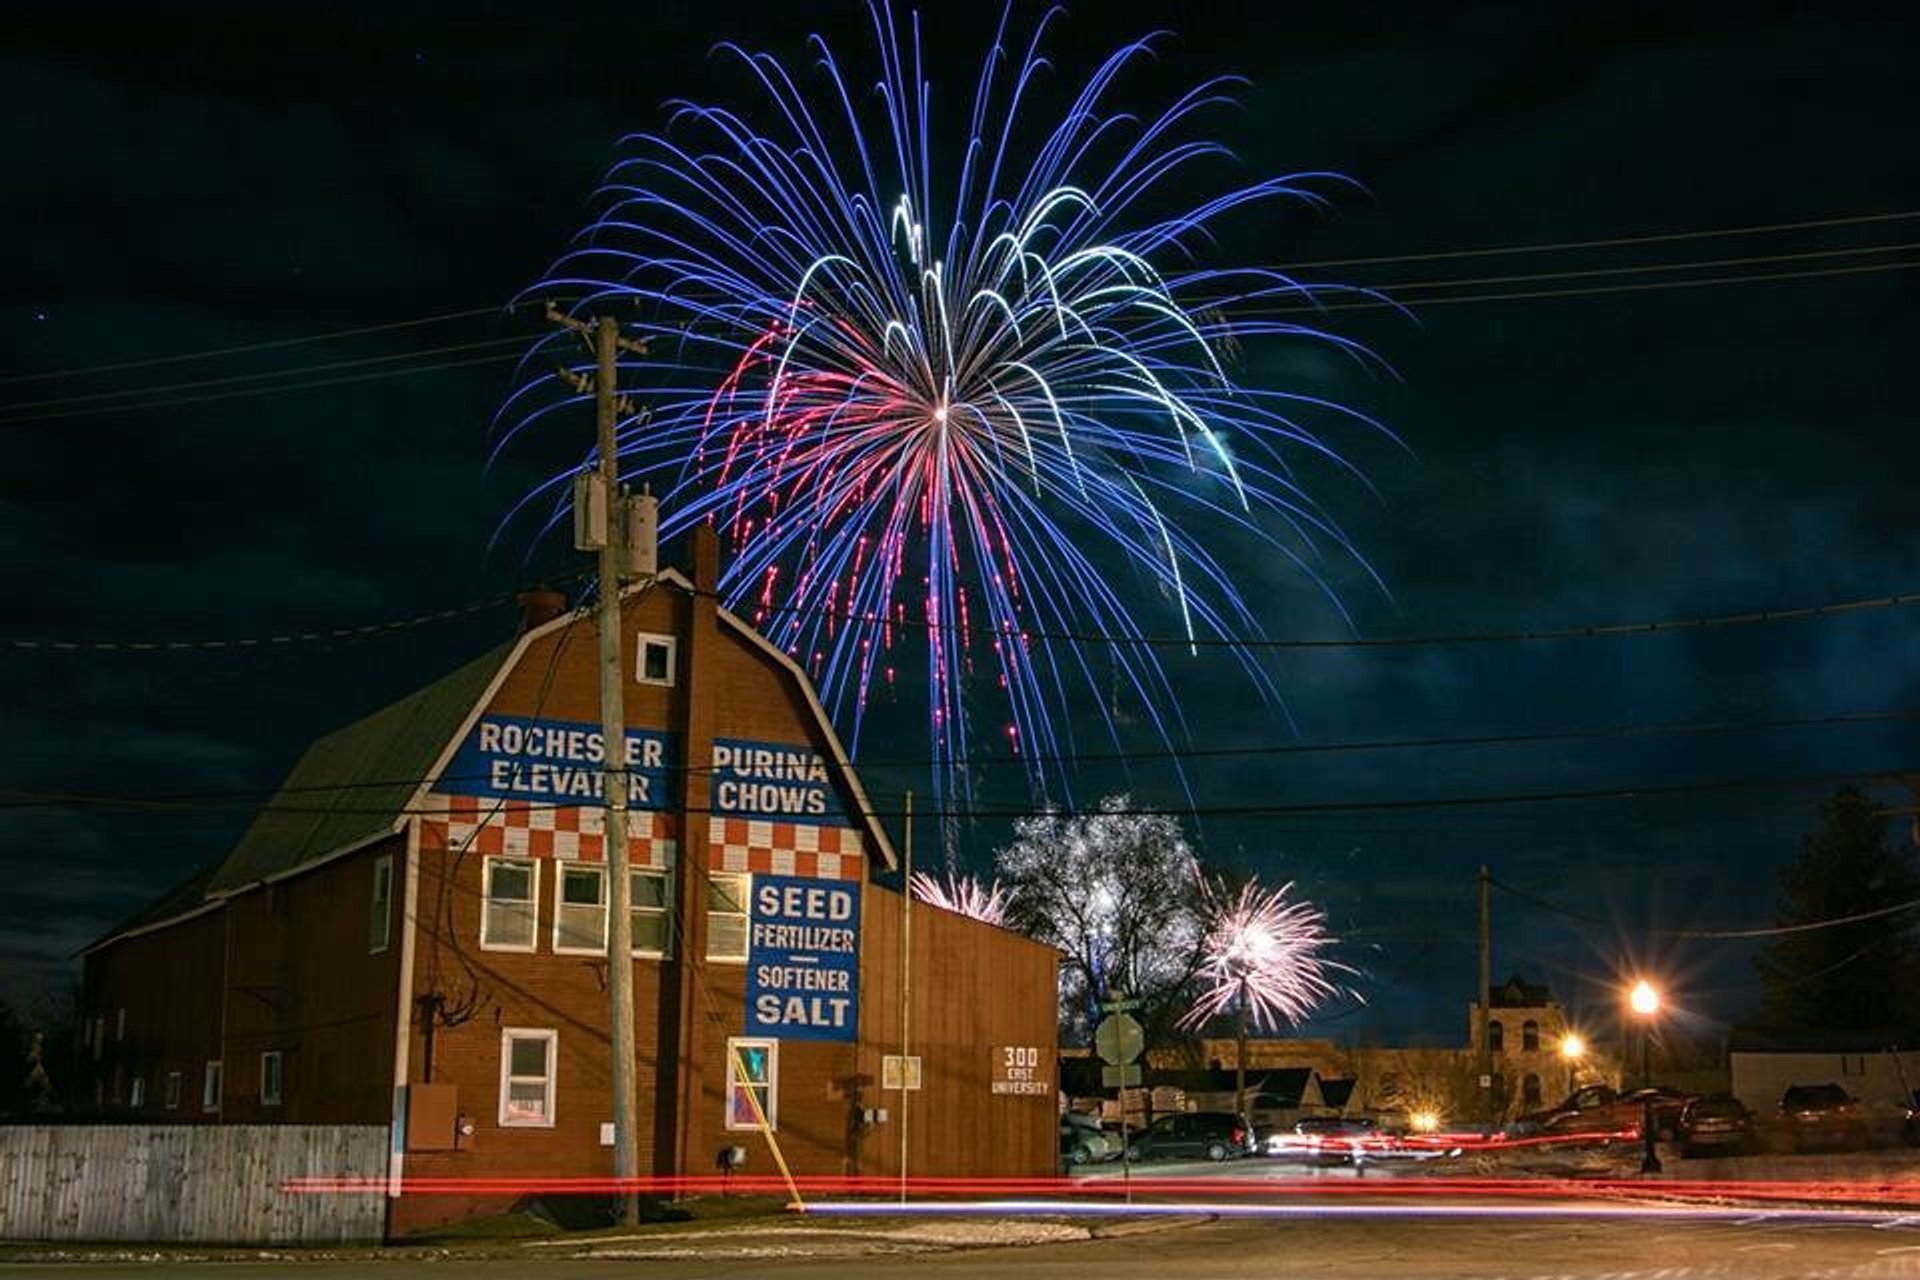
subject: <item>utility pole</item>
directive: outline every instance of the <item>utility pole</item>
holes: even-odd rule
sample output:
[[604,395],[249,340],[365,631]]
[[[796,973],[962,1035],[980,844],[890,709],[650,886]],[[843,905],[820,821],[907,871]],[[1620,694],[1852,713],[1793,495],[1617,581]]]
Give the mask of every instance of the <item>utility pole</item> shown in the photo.
[[619,1184],[618,1215],[623,1225],[639,1222],[636,1186],[638,1177],[636,1049],[631,922],[631,880],[628,813],[630,794],[624,691],[622,587],[628,568],[628,501],[619,486],[615,427],[620,413],[632,414],[632,404],[617,394],[617,364],[620,351],[644,354],[645,342],[621,339],[617,320],[604,314],[589,323],[564,314],[549,302],[546,317],[591,342],[597,367],[591,380],[563,367],[559,376],[578,392],[593,390],[596,410],[597,473],[581,472],[574,483],[576,547],[598,551],[598,644],[605,844],[608,875],[608,957],[615,1177]]
[[1478,940],[1478,986],[1474,1006],[1476,1010],[1474,1035],[1477,1052],[1477,1082],[1482,1092],[1483,1119],[1490,1128],[1493,1120],[1492,1059],[1488,1031],[1491,977],[1490,878],[1489,868],[1483,864],[1478,870],[1477,883],[1479,917]]
[[902,889],[901,1065],[902,1077],[899,1105],[899,1201],[904,1204],[907,1198],[909,1153],[908,1142],[909,1102],[912,1090],[906,1087],[909,1056],[911,1052],[910,1028],[911,1022],[911,951],[913,851],[913,792],[907,790],[904,802],[904,855]]

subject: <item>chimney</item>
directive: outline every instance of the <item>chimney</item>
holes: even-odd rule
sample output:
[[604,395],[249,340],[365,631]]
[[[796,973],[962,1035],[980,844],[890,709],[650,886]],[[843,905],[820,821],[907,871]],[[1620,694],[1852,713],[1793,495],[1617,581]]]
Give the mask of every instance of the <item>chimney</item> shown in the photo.
[[719,572],[719,552],[717,536],[711,527],[704,522],[694,525],[690,537],[691,566],[696,593],[710,597],[716,595]]
[[514,598],[521,610],[520,634],[524,634],[561,616],[566,612],[568,605],[566,593],[542,583],[532,587],[519,590]]

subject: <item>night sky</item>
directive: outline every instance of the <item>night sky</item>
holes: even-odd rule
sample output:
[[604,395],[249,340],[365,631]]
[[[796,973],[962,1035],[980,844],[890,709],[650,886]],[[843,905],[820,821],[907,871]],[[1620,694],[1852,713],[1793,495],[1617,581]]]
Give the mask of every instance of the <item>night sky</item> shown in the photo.
[[[540,331],[534,314],[499,311],[342,339],[80,375],[37,376],[495,307],[535,280],[577,227],[623,132],[656,125],[668,97],[751,99],[705,53],[723,37],[804,59],[803,37],[818,28],[851,60],[868,48],[858,5],[653,6],[443,9],[159,6],[14,15],[0,61],[0,253],[0,575],[0,789],[0,995],[21,1002],[71,969],[66,957],[145,900],[223,852],[308,740],[411,689],[513,633],[513,608],[497,605],[371,639],[173,653],[22,649],[13,642],[257,638],[415,617],[578,568],[568,548],[489,539],[514,497],[587,438],[549,439],[486,468],[489,420],[513,382],[506,340]],[[1227,548],[1271,636],[1334,638],[1546,629],[1772,609],[1920,591],[1915,271],[1647,289],[1645,283],[1920,262],[1917,218],[1607,248],[1302,267],[1304,278],[1384,287],[1414,311],[1351,310],[1325,320],[1392,362],[1386,379],[1299,347],[1255,351],[1243,378],[1333,395],[1385,420],[1405,445],[1353,427],[1327,431],[1375,490],[1326,467],[1306,476],[1386,586],[1337,559],[1328,571],[1353,625],[1296,573]],[[1231,224],[1222,259],[1300,265],[1920,211],[1910,67],[1920,16],[1895,6],[1261,6],[1074,4],[1051,45],[1067,71],[1156,26],[1176,32],[1139,88],[1143,102],[1220,71],[1252,81],[1208,126],[1242,162],[1221,180],[1332,169],[1365,184],[1326,213],[1278,208]],[[1076,799],[1128,785],[1142,802],[1185,807],[1396,801],[1739,780],[1731,789],[1548,803],[1201,818],[1190,831],[1209,859],[1296,882],[1327,909],[1369,1005],[1335,1007],[1318,1031],[1389,1038],[1463,1036],[1474,967],[1473,868],[1612,925],[1589,926],[1498,895],[1494,968],[1545,980],[1603,1031],[1615,974],[1639,961],[1670,977],[1688,1026],[1707,1034],[1747,1012],[1758,994],[1744,946],[1648,941],[1645,928],[1766,923],[1775,867],[1795,854],[1825,786],[1793,779],[1920,768],[1920,722],[1900,721],[1194,761],[1187,785],[1155,761],[1077,770]],[[1270,659],[1287,705],[1262,708],[1220,655],[1170,656],[1195,746],[1331,743],[1802,718],[1920,710],[1920,606],[1648,637],[1279,652]],[[990,30],[971,4],[930,19],[931,73],[959,112]],[[903,712],[863,738],[863,759],[909,760],[928,748]],[[20,803],[46,793],[203,796],[145,809]],[[882,808],[925,775],[883,765],[867,779]],[[1732,260],[1731,265],[1515,282],[1508,277]],[[963,837],[977,866],[1005,829],[980,822]],[[330,362],[434,352],[332,372]],[[330,377],[457,364],[368,381]]]

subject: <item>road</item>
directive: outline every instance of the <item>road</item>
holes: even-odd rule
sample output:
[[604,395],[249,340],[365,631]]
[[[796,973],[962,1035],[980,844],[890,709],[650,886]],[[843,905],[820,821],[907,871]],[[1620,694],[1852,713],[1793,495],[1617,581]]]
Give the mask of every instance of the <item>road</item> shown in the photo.
[[0,1273],[42,1280],[123,1280],[130,1275],[218,1280],[264,1280],[291,1275],[307,1280],[420,1275],[442,1280],[592,1280],[642,1274],[649,1280],[861,1280],[910,1275],[915,1280],[1248,1280],[1306,1276],[1323,1280],[1834,1280],[1844,1277],[1920,1277],[1920,1220],[1834,1225],[1779,1214],[1734,1221],[1679,1221],[1656,1218],[1580,1219],[1577,1205],[1534,1201],[1528,1218],[1228,1218],[1181,1222],[1156,1230],[1073,1242],[907,1255],[793,1257],[901,1224],[845,1220],[755,1228],[736,1234],[655,1236],[628,1246],[602,1244],[620,1256],[574,1257],[572,1246],[525,1249],[512,1258],[419,1257],[402,1250],[337,1261],[197,1261],[189,1259],[21,1264],[0,1262]]

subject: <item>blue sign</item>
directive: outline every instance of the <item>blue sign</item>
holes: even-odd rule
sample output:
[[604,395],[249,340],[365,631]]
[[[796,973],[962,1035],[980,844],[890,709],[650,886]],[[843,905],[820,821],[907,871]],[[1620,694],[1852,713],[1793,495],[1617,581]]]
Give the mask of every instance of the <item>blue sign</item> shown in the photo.
[[[486,714],[481,718],[460,746],[435,788],[440,793],[515,799],[548,804],[602,805],[604,740],[598,724]],[[629,805],[641,809],[665,809],[674,798],[669,781],[674,742],[669,734],[629,729],[626,736]]]
[[848,826],[831,782],[826,757],[809,747],[716,737],[712,757],[712,804],[715,815],[813,825]]
[[745,1034],[796,1040],[854,1040],[856,1035],[860,882],[756,874],[752,879]]

